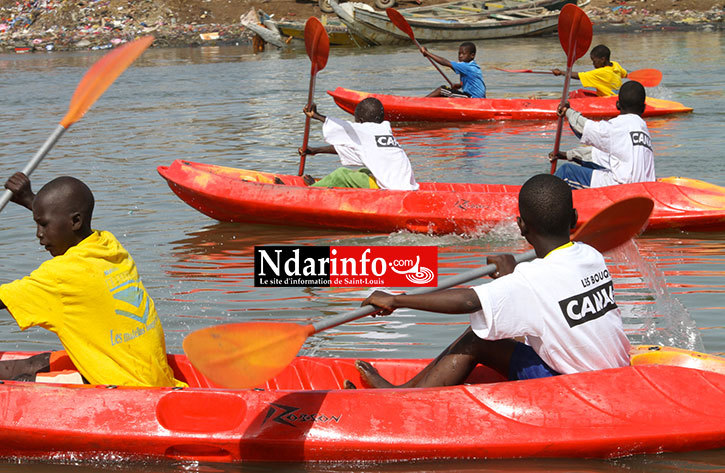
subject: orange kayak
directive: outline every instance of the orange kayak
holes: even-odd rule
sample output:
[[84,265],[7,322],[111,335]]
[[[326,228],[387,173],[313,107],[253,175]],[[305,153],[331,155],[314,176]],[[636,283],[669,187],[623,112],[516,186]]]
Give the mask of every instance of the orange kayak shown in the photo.
[[[125,460],[132,459],[175,459],[209,462],[396,461],[433,459],[551,457],[608,458],[640,454],[725,448],[725,358],[666,347],[639,346],[634,348],[630,367],[508,383],[490,369],[479,365],[465,385],[439,388],[342,390],[345,378],[363,388],[352,359],[299,357],[282,373],[257,389],[233,390],[214,387],[181,355],[168,355],[176,377],[189,383],[189,388],[143,388],[4,381],[0,386],[0,458],[29,458]],[[404,382],[420,370],[430,360],[367,360],[394,383]],[[18,358],[32,354],[4,352],[0,359]]]
[[[422,121],[445,122],[488,120],[521,120],[542,119],[553,120],[557,119],[556,111],[561,99],[489,99],[399,96],[362,92],[339,87],[333,91],[328,92],[340,108],[352,114],[357,104],[367,97],[374,97],[380,100],[384,107],[386,121]],[[610,118],[620,114],[616,106],[617,96],[604,97],[586,96],[569,100],[572,108],[582,113],[585,117],[593,119]],[[693,109],[677,102],[648,97],[643,117],[649,117],[692,112]]]
[[[220,221],[343,229],[388,233],[400,230],[434,234],[480,234],[503,222],[513,222],[518,212],[517,205],[520,186],[493,184],[441,183],[421,183],[418,191],[400,191],[342,188],[319,188],[306,186],[300,177],[176,160],[169,166],[159,166],[157,170],[167,181],[170,187],[184,202],[208,216]],[[674,229],[693,231],[725,231],[725,188],[697,180],[682,178],[665,178],[654,182],[621,185],[573,191],[574,202],[579,214],[579,224],[584,223],[600,210],[614,202],[627,197],[646,196],[653,199],[655,206],[647,227],[648,231]],[[274,184],[274,177],[280,178],[286,185]]]

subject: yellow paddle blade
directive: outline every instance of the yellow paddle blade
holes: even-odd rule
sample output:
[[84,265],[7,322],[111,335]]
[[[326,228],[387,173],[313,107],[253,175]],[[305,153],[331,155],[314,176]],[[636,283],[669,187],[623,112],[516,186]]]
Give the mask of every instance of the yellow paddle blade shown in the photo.
[[256,387],[277,375],[294,360],[307,337],[314,332],[313,326],[290,323],[277,323],[254,322],[213,326],[192,332],[184,339],[183,346],[184,351],[191,362],[203,375],[217,385],[229,388],[242,389]]
[[653,209],[654,203],[650,198],[642,196],[629,198],[618,201],[601,210],[582,226],[572,235],[571,240],[584,242],[602,252],[606,252],[623,244],[641,232],[647,224],[650,215]]
[[67,128],[81,118],[85,113],[115,80],[155,39],[151,36],[146,36],[124,45],[108,53],[95,63],[85,74],[75,91],[70,103],[69,110],[60,123],[62,127]]

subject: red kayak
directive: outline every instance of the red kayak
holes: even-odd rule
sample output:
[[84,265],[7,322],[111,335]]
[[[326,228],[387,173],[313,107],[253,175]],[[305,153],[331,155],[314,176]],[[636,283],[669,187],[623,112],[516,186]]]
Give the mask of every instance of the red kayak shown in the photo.
[[[367,93],[339,87],[333,91],[328,92],[340,108],[352,114],[357,104],[367,97],[375,97],[381,101],[385,110],[385,119],[391,121],[433,121],[438,122],[451,121],[502,120],[557,119],[556,111],[561,99],[472,99],[433,97],[414,97]],[[570,103],[572,108],[582,113],[585,117],[594,119],[609,118],[619,115],[616,105],[618,96],[602,97],[587,96],[578,98],[571,98]],[[649,117],[691,112],[694,110],[677,102],[647,97],[644,117]]]
[[[480,234],[503,222],[513,222],[518,212],[517,205],[520,186],[493,184],[439,183],[421,183],[418,191],[400,191],[342,188],[321,188],[305,186],[301,177],[239,169],[180,160],[176,160],[169,166],[159,166],[157,170],[167,180],[170,187],[183,201],[208,216],[220,221],[332,228],[388,233],[400,230],[433,234]],[[621,185],[573,191],[574,202],[579,214],[579,225],[589,220],[595,213],[614,202],[628,197],[645,196],[652,198],[655,204],[647,230],[679,229],[689,231],[725,231],[725,188],[692,179],[680,178],[665,178],[654,182]],[[273,184],[276,177],[281,179],[286,185]]]
[[[642,346],[634,349],[630,367],[508,383],[493,371],[480,365],[463,386],[410,389],[341,389],[345,379],[364,387],[351,359],[298,357],[284,372],[257,389],[235,390],[213,387],[182,355],[168,355],[177,378],[187,381],[189,388],[143,388],[4,381],[0,386],[0,457],[85,460],[176,459],[211,462],[387,461],[540,457],[609,458],[640,454],[725,448],[725,358],[670,348]],[[405,360],[368,360],[386,377],[399,384],[416,374],[429,360]],[[24,357],[32,353],[4,353],[0,359]]]

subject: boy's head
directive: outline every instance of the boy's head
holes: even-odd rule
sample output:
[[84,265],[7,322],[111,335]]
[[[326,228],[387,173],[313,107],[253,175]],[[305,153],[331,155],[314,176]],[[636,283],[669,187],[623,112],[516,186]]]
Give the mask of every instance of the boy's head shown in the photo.
[[50,181],[40,189],[33,202],[33,217],[37,226],[36,235],[41,245],[53,256],[63,255],[70,247],[74,246],[91,234],[91,222],[94,203],[94,197],[89,188],[80,180],[67,176],[63,176]]
[[464,42],[459,46],[458,57],[458,62],[468,62],[472,61],[475,57],[476,53],[476,47],[474,43],[470,42]]
[[645,109],[645,104],[646,94],[645,89],[642,84],[636,81],[626,81],[620,89],[617,103],[617,107],[622,114],[631,113],[636,114],[641,116]]
[[544,238],[568,238],[570,230],[577,224],[577,214],[573,206],[572,193],[568,184],[561,179],[551,174],[539,174],[526,181],[519,192],[519,218],[518,223],[523,235],[529,239],[532,233]]
[[592,61],[594,67],[598,68],[606,66],[610,64],[610,52],[609,48],[602,44],[596,46],[591,50],[590,54],[590,58]]
[[359,123],[369,122],[382,123],[384,119],[384,109],[382,103],[377,99],[373,97],[368,97],[357,104],[354,113],[355,121]]

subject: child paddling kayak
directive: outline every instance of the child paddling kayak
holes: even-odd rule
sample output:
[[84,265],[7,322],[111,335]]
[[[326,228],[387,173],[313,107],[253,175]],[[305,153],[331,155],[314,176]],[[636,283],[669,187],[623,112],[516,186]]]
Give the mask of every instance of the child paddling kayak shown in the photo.
[[[399,308],[408,308],[443,313],[470,314],[470,325],[464,333],[418,374],[398,387],[429,387],[461,384],[479,363],[494,369],[510,380],[532,379],[629,365],[629,343],[623,330],[620,312],[613,298],[613,284],[602,255],[595,248],[583,243],[570,241],[569,231],[577,224],[577,211],[572,207],[572,191],[560,178],[547,174],[533,176],[521,187],[518,204],[520,216],[517,221],[521,233],[536,251],[537,259],[517,265],[512,255],[489,256],[488,262],[497,266],[493,281],[473,288],[453,289],[418,295],[393,295],[377,290],[361,304],[377,306],[380,315],[386,315]],[[388,380],[384,379],[370,363],[358,360],[356,366],[366,385],[374,388],[395,387]],[[514,337],[525,337],[525,343],[515,341]]]
[[[571,78],[581,80],[582,86],[596,88],[596,96],[608,96],[615,95],[615,91],[621,88],[623,78],[627,77],[627,72],[618,62],[609,60],[611,53],[608,47],[604,45],[598,45],[591,50],[590,55],[594,69],[590,71],[582,72],[571,72]],[[552,73],[557,76],[562,76],[567,73],[557,68],[552,70]]]
[[[148,295],[138,275],[134,261],[110,232],[90,229],[95,197],[81,180],[66,176],[54,179],[41,188],[37,195],[32,192],[29,179],[23,173],[15,173],[4,186],[13,192],[12,201],[32,210],[37,227],[36,236],[53,258],[43,263],[27,277],[0,286],[0,309],[6,308],[22,330],[35,326],[43,327],[57,335],[71,360],[85,380],[92,384],[147,386],[187,386],[175,379],[167,361],[164,333],[152,299]],[[51,365],[51,353],[44,353],[28,359],[0,361],[0,379],[34,380],[36,373],[49,371]]]
[[565,163],[557,169],[555,174],[564,180],[574,189],[591,188],[630,183],[655,181],[654,153],[647,124],[641,117],[645,107],[646,92],[642,85],[635,81],[629,81],[621,87],[617,107],[621,112],[619,116],[607,121],[596,121],[586,119],[578,112],[566,106],[559,109],[559,113],[565,116],[582,143],[589,146],[581,147],[556,154],[550,153],[550,160],[565,159],[575,163]]

